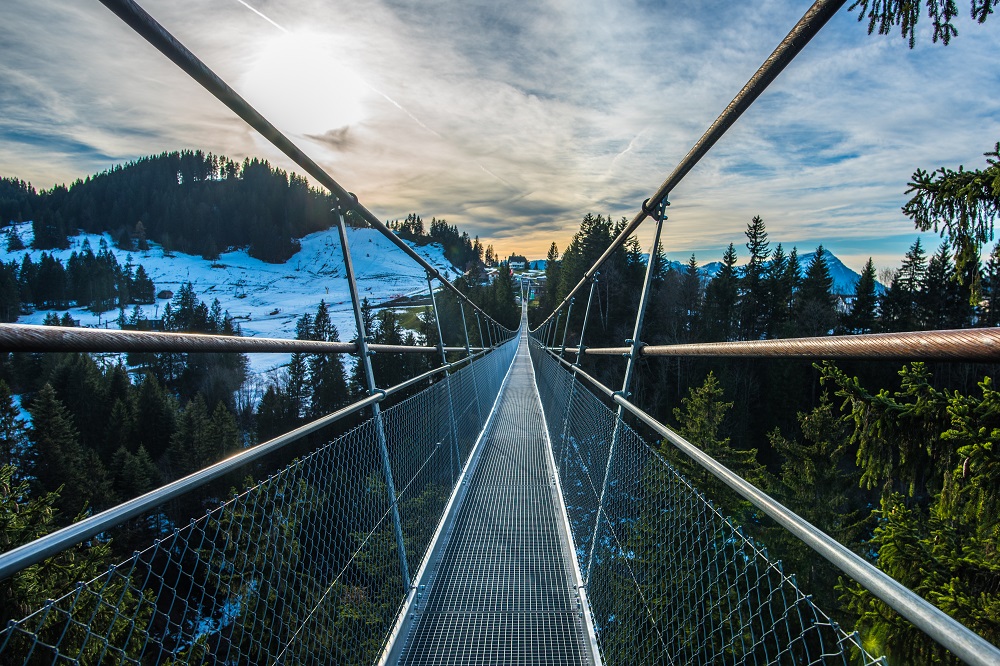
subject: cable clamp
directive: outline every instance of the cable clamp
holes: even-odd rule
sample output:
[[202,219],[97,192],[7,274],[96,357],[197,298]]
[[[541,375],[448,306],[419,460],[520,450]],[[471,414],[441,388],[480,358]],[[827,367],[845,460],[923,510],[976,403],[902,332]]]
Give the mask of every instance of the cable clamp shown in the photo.
[[379,402],[383,400],[387,397],[387,391],[383,389],[376,387],[370,391],[370,395],[374,396],[375,395],[379,395]]
[[664,197],[656,207],[655,209],[648,206],[650,199],[647,198],[643,203],[641,207],[643,212],[657,221],[661,222],[666,219],[665,208],[670,205],[670,202]]
[[621,397],[626,400],[632,396],[632,392],[621,390],[617,391],[614,391],[612,395]]
[[335,206],[331,211],[341,215],[345,214],[354,208],[358,201],[357,195],[351,192],[346,192],[350,198],[350,200],[346,202],[343,198],[338,197],[336,200]]

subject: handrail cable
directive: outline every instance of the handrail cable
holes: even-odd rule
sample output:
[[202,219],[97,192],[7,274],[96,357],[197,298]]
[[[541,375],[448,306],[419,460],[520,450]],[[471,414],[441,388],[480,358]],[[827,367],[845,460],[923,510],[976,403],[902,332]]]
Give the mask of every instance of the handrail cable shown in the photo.
[[331,176],[261,114],[149,14],[133,0],[99,0],[111,11],[220,101],[227,106],[283,153],[331,192],[337,200],[367,222],[456,295],[510,334],[514,332],[499,324],[448,280],[433,266],[394,233]]
[[483,356],[491,350],[485,350],[449,364],[443,365],[384,390],[380,390],[372,395],[277,437],[249,448],[182,478],[166,484],[145,494],[39,538],[29,543],[0,554],[0,581],[73,545],[102,533],[132,518],[140,515],[206,484],[246,464],[254,461],[331,424],[356,413],[435,375],[454,369]]
[[723,465],[665,425],[656,420],[622,395],[558,355],[553,349],[542,348],[569,371],[577,375],[671,443],[684,454],[762,511],[839,569],[851,577],[922,631],[965,662],[974,666],[994,666],[1000,662],[1000,649],[876,567]]
[[539,326],[544,325],[576,295],[611,256],[641,224],[646,218],[654,216],[659,206],[688,173],[750,106],[844,4],[847,0],[817,0],[803,16],[674,169],[650,198],[643,203],[641,209],[604,252],[584,274],[578,283],[565,297]]
[[[1000,328],[978,328],[972,329],[922,331],[759,340],[658,345],[642,345],[636,353],[643,357],[734,357],[804,359],[926,360],[945,361],[1000,362]],[[585,347],[582,351],[586,355],[619,356],[630,353],[632,347]],[[566,347],[566,352],[579,353],[579,347]],[[559,350],[558,345],[548,349]]]
[[[333,342],[282,338],[225,336],[196,333],[184,333],[99,329],[38,325],[12,324],[0,324],[0,350],[20,352],[174,352],[181,353],[204,352],[352,354],[358,354],[358,344],[354,342]],[[376,353],[439,353],[441,348],[434,346],[388,345],[370,343],[365,346]],[[466,352],[466,346],[444,347],[445,352]],[[473,352],[485,349],[473,347]]]

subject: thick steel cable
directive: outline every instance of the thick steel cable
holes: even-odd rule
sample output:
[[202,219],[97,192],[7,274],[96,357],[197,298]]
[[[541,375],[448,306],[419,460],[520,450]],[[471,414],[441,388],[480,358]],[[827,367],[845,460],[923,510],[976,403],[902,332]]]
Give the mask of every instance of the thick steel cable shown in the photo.
[[[13,352],[170,352],[183,353],[206,352],[270,353],[357,354],[357,345],[353,342],[336,342],[275,338],[261,338],[185,333],[96,329],[69,327],[11,324],[0,324],[0,351]],[[417,353],[424,354],[439,353],[439,347],[369,344],[367,348],[378,353]],[[446,347],[444,351],[465,351],[465,347]]]
[[651,216],[674,188],[764,91],[771,83],[845,3],[847,0],[817,0],[792,29],[669,175],[653,195],[644,203],[642,208],[605,251],[585,273],[577,285],[568,293],[564,299],[542,323],[548,322],[587,282],[640,225],[646,218]]
[[361,217],[455,294],[489,319],[494,321],[435,268],[395,234],[324,170],[226,83],[133,0],[99,0],[110,10],[141,36],[223,103],[310,175],[329,190],[334,196]]
[[927,635],[965,662],[977,666],[996,666],[1000,661],[1000,648],[992,644],[819,529],[723,465],[665,425],[655,419],[640,408],[564,359],[560,358],[554,350],[546,348],[548,354],[569,371],[575,373],[668,441],[688,457],[758,508],[812,549],[888,605]]
[[[908,332],[784,339],[668,345],[649,345],[641,347],[640,356],[688,357],[747,357],[756,358],[910,360],[1000,362],[1000,329],[992,328]],[[593,348],[584,348],[584,354],[619,356],[630,352],[631,347]]]

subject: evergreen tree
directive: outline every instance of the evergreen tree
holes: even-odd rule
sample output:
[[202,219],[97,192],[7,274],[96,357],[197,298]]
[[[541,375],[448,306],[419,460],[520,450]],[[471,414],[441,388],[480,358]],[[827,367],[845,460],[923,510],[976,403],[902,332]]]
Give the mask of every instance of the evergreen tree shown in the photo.
[[294,429],[299,423],[299,417],[298,410],[293,408],[293,403],[288,393],[279,384],[272,383],[267,386],[258,408],[256,418],[256,429],[258,442],[263,442]]
[[764,275],[764,291],[768,296],[768,314],[764,323],[764,334],[769,338],[779,337],[785,333],[791,316],[791,306],[797,283],[798,274],[795,280],[789,280],[788,272],[791,258],[785,254],[782,244],[779,243],[772,253]]
[[[765,480],[766,470],[757,460],[757,449],[740,449],[732,446],[729,437],[722,437],[723,424],[733,402],[723,402],[724,389],[711,371],[700,387],[690,389],[688,397],[682,399],[682,408],[674,409],[674,417],[678,423],[678,433],[688,441],[713,458],[751,483],[760,486]],[[735,497],[722,482],[685,456],[675,451],[670,443],[663,441],[661,449],[672,463],[701,492],[710,498]],[[749,511],[749,503],[740,501],[733,505],[733,510]]]
[[738,299],[739,295],[738,288],[739,282],[735,266],[737,257],[734,247],[731,243],[723,257],[723,264],[719,271],[706,287],[704,307],[704,328],[708,341],[728,341],[734,339],[736,331]]
[[546,266],[545,270],[546,284],[546,288],[541,300],[540,298],[539,308],[544,312],[549,312],[553,310],[558,303],[558,291],[561,285],[561,276],[560,278],[561,265],[558,248],[554,241],[550,246],[546,256]]
[[[867,519],[870,512],[865,499],[856,492],[860,475],[850,458],[849,435],[847,425],[836,411],[828,395],[824,392],[818,406],[810,412],[797,414],[797,418],[803,441],[785,438],[777,428],[768,435],[769,442],[781,459],[780,476],[769,478],[771,494],[808,521],[844,544],[857,543],[868,536],[870,529]],[[795,572],[801,588],[810,590],[821,608],[834,609],[839,607],[837,590],[834,584],[838,571],[824,559],[818,558],[813,550],[782,528],[768,530],[767,542],[772,555],[780,555],[786,570]]]
[[692,253],[682,279],[680,289],[681,297],[680,301],[683,319],[683,334],[680,341],[691,342],[699,339],[701,320],[701,314],[703,298],[703,293],[698,265],[694,254]]
[[[904,2],[900,0],[893,0],[882,2],[874,0],[859,0],[850,6],[850,10],[859,9],[858,22],[867,21],[869,35],[877,30],[880,35],[890,34],[895,27],[899,27],[901,36],[909,41],[910,49],[915,46],[918,21],[923,9],[924,0],[911,0]],[[941,2],[934,0],[926,0],[927,15],[932,20],[933,28],[932,40],[936,43],[940,41],[943,45],[948,45],[951,39],[958,34],[953,22],[959,13],[955,1]],[[985,22],[993,12],[994,3],[980,0],[971,0],[971,18],[981,24]]]
[[[335,354],[314,354],[309,356],[308,364],[309,374],[309,414],[318,418],[334,411],[347,403],[349,395],[346,375],[339,356]],[[312,339],[320,341],[339,342],[339,332],[330,319],[325,301],[321,301],[312,323]]]
[[19,411],[15,405],[10,389],[6,382],[0,379],[0,466],[22,465],[22,458],[25,453],[26,437],[24,424]]
[[131,283],[131,298],[135,303],[144,304],[150,304],[155,302],[155,287],[153,282],[141,264],[136,267],[135,275]]
[[[81,581],[92,581],[106,571],[112,559],[110,542],[103,539],[93,539],[76,547],[65,550],[0,581],[0,622],[5,626],[43,607],[47,600],[59,597]],[[66,518],[59,515],[59,493],[32,493],[28,481],[18,479],[19,475],[13,466],[0,466],[0,552],[6,552],[27,544],[55,530]],[[77,608],[81,618],[88,613],[91,625],[105,627],[111,636],[135,636],[125,642],[123,655],[133,662],[140,659],[144,643],[143,639],[152,611],[149,605],[139,606],[136,594],[119,580],[111,577],[103,583],[101,591],[105,598],[117,600],[114,607],[95,604],[91,595],[80,595]],[[44,644],[59,644],[63,654],[80,655],[79,663],[100,663],[105,656],[103,642],[93,640],[93,634],[67,621],[54,617],[39,625],[39,640]],[[20,663],[39,656],[36,641],[23,642],[13,634],[5,645],[7,657]]]
[[849,311],[844,318],[844,327],[848,333],[859,334],[871,333],[876,331],[878,324],[878,315],[877,308],[878,300],[876,292],[876,275],[874,265],[870,256],[855,286],[854,298]]
[[8,265],[0,261],[0,322],[5,323],[15,322],[20,314],[21,305],[17,275],[16,263],[12,261]]
[[983,297],[985,305],[980,321],[980,325],[988,327],[1000,326],[1000,243],[993,247],[984,269],[983,280]]
[[769,319],[772,301],[767,289],[769,243],[763,220],[758,216],[754,216],[745,233],[748,239],[746,245],[749,252],[749,260],[742,270],[739,282],[740,292],[740,334],[743,340],[756,340],[762,337]]
[[109,504],[110,489],[105,468],[93,450],[80,447],[77,431],[66,409],[57,397],[51,385],[45,384],[31,404],[32,426],[30,436],[32,443],[32,454],[27,470],[32,477],[36,491],[42,493],[59,492],[59,496],[54,506],[67,516],[74,516],[88,507],[99,509]]
[[175,398],[166,391],[153,374],[147,373],[139,385],[136,397],[135,417],[136,427],[134,433],[136,445],[146,450],[148,454],[154,461],[158,461],[166,453],[176,428],[179,408]]
[[[997,517],[1000,513],[1000,461],[996,439],[1000,436],[1000,395],[987,377],[979,384],[979,393],[944,392],[933,388],[931,374],[923,364],[915,363],[900,370],[902,381],[899,391],[871,393],[857,380],[828,364],[823,368],[824,378],[834,384],[838,395],[844,397],[852,444],[857,446],[863,484],[882,493],[874,535],[864,546],[879,568],[991,642],[1000,643],[1000,616],[992,610],[1000,607],[1000,577],[994,557],[1000,546]],[[850,612],[860,618],[860,626],[875,649],[897,663],[918,664],[958,663],[944,649],[861,587],[850,584],[844,595]]]
[[810,262],[797,294],[794,305],[798,335],[803,336],[816,336],[825,335],[837,324],[836,300],[832,293],[833,281],[823,256],[824,252],[823,247],[819,246]]
[[[957,329],[970,326],[973,313],[968,297],[968,290],[959,283],[949,255],[948,247],[943,244],[931,258],[923,277],[917,302],[917,320],[921,328],[925,330]],[[978,257],[973,262],[978,268]]]
[[918,237],[906,254],[901,267],[896,273],[881,303],[881,319],[883,328],[888,331],[906,331],[919,330],[918,300],[927,267],[925,254],[920,240]]

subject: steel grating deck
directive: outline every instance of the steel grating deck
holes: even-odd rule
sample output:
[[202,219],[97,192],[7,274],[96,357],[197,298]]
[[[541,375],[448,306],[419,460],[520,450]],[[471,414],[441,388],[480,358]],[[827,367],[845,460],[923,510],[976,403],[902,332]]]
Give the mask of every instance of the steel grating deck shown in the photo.
[[526,340],[523,336],[505,389],[498,403],[496,414],[480,446],[480,451],[441,557],[430,566],[426,592],[418,599],[408,633],[399,638],[404,642],[399,664],[412,665],[462,664],[479,666],[504,665],[591,664],[592,660],[576,587],[569,543],[548,451],[540,402],[536,391]]

